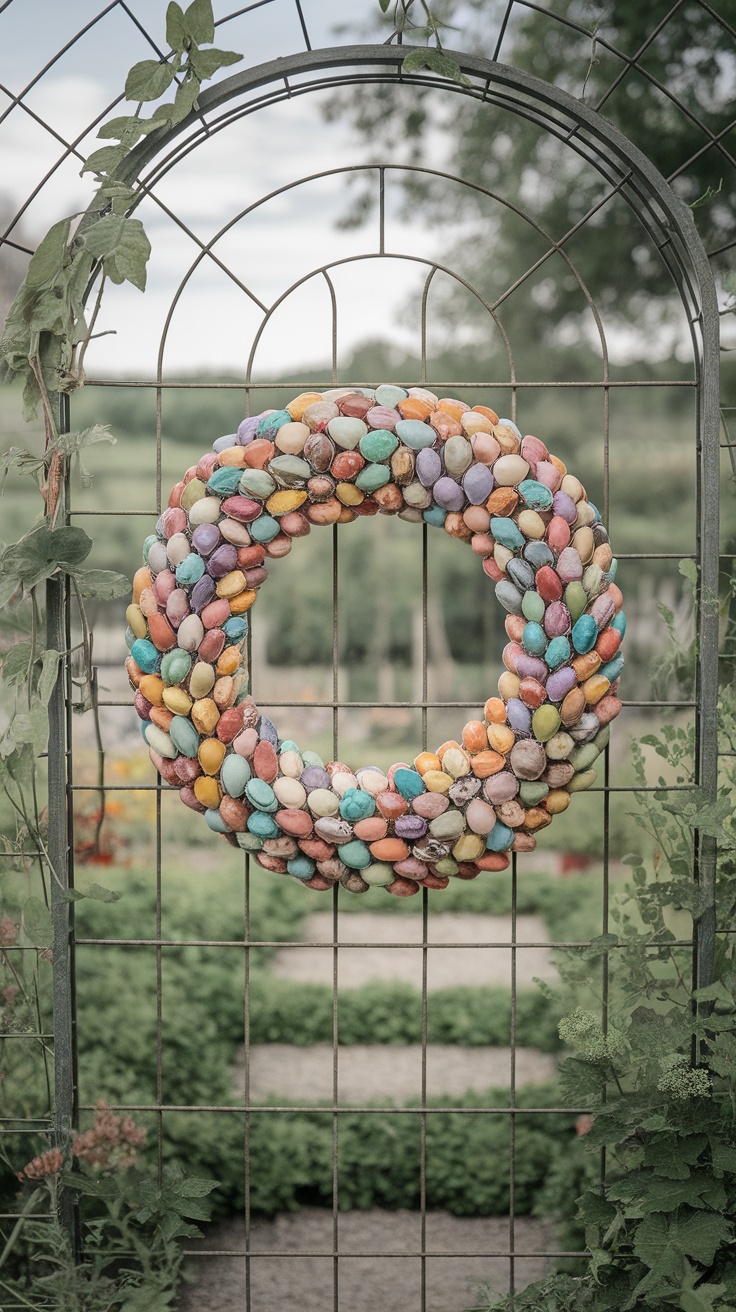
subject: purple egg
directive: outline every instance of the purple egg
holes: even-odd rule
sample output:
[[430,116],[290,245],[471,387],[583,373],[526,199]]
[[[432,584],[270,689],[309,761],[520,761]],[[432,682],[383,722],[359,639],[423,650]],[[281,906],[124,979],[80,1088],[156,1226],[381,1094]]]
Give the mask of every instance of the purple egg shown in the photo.
[[518,734],[529,734],[531,731],[531,713],[528,707],[518,698],[511,698],[507,703],[507,721],[510,727]]
[[137,713],[141,720],[146,721],[150,720],[150,714],[152,707],[152,703],[147,700],[139,690],[135,692],[134,701],[134,706]]
[[202,557],[207,557],[212,553],[222,540],[220,531],[216,524],[204,523],[197,526],[192,535],[192,545]]
[[395,819],[394,828],[397,837],[414,841],[423,836],[427,830],[427,822],[418,815],[406,814]]
[[207,571],[213,579],[221,578],[234,570],[237,565],[237,548],[227,542],[212,553],[207,563]]
[[268,571],[266,567],[262,566],[245,571],[246,584],[248,589],[253,589],[262,585],[268,576]]
[[554,703],[562,701],[565,696],[577,685],[577,677],[575,671],[569,666],[563,666],[549,676],[546,686],[547,695],[550,701]]
[[464,490],[457,482],[448,476],[442,476],[433,486],[433,497],[437,505],[449,511],[459,511],[463,509],[466,499]]
[[561,601],[553,601],[546,608],[543,622],[546,635],[551,638],[567,634],[571,627],[571,617],[567,606]]
[[194,586],[190,595],[190,605],[193,612],[198,613],[202,611],[215,596],[216,590],[216,586],[214,580],[206,573]]
[[242,420],[237,431],[236,438],[237,444],[245,446],[253,440],[261,415],[255,415]]
[[569,495],[563,492],[559,491],[554,494],[553,499],[552,508],[555,515],[558,515],[565,520],[568,524],[572,524],[577,516],[577,508],[575,503]]
[[516,661],[516,667],[515,672],[521,678],[532,678],[543,684],[544,684],[548,675],[548,668],[545,662],[538,657],[521,652]]
[[385,429],[391,432],[395,431],[396,425],[401,419],[400,413],[392,407],[380,406],[374,406],[365,414],[365,422],[372,430]]
[[186,589],[182,588],[177,588],[170,593],[166,603],[166,614],[167,618],[174,628],[178,628],[184,618],[190,613],[189,598]]
[[330,789],[332,782],[331,777],[325,769],[317,766],[307,766],[299,777],[302,784],[308,793],[316,789]]
[[493,490],[494,480],[491,470],[484,464],[476,463],[467,470],[462,479],[463,488],[468,501],[473,505],[481,505],[487,498]]
[[600,631],[613,619],[615,612],[615,605],[609,593],[604,593],[595,598],[590,608],[589,613],[594,619]]
[[442,474],[442,460],[439,453],[431,447],[425,447],[418,452],[416,460],[416,475],[424,487],[432,487]]
[[212,446],[212,450],[218,453],[231,447],[237,444],[237,434],[228,434],[220,437],[213,442]]

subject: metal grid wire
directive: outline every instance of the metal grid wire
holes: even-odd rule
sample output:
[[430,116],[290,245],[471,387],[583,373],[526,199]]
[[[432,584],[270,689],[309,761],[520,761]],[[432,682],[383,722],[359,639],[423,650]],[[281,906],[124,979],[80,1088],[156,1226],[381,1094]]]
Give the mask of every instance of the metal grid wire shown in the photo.
[[[344,1114],[409,1116],[419,1118],[420,1241],[415,1252],[401,1254],[420,1263],[415,1306],[425,1312],[430,1298],[429,1259],[495,1256],[507,1261],[509,1290],[516,1288],[515,1139],[519,1117],[582,1114],[586,1108],[518,1106],[516,1056],[517,962],[526,949],[551,946],[517,936],[517,876],[523,873],[524,858],[512,856],[511,942],[469,941],[457,946],[510,951],[511,1057],[509,1100],[503,1107],[430,1106],[427,1097],[428,972],[431,955],[446,946],[431,939],[428,892],[421,890],[421,942],[397,938],[385,946],[398,953],[421,950],[422,970],[420,1107],[359,1106],[341,1101],[339,1085],[339,969],[341,954],[374,944],[344,941],[337,888],[333,892],[331,945],[333,985],[332,1100],[328,1106],[258,1104],[249,1092],[250,963],[257,949],[325,948],[324,941],[277,942],[250,937],[251,873],[244,857],[243,936],[230,939],[165,936],[163,912],[162,788],[152,783],[106,786],[106,792],[149,792],[155,796],[155,920],[150,937],[77,937],[73,905],[56,895],[53,908],[56,943],[54,976],[55,1102],[49,1121],[14,1121],[4,1128],[33,1135],[46,1128],[60,1136],[92,1107],[77,1104],[75,958],[79,952],[98,954],[111,947],[147,952],[154,958],[156,986],[156,1099],[120,1106],[120,1110],[151,1113],[157,1124],[159,1170],[163,1166],[164,1120],[170,1112],[239,1117],[244,1129],[245,1242],[243,1249],[200,1250],[199,1257],[217,1252],[244,1259],[244,1308],[251,1312],[253,1262],[260,1258],[323,1257],[332,1261],[332,1308],[340,1312],[340,1265],[357,1257],[386,1258],[386,1254],[341,1245],[339,1140]],[[482,399],[509,395],[514,419],[518,394],[527,389],[589,389],[600,395],[604,523],[609,513],[610,402],[617,389],[680,388],[691,398],[697,420],[697,527],[692,552],[622,552],[623,561],[680,560],[685,553],[699,565],[701,596],[718,591],[718,501],[717,319],[711,279],[690,223],[650,164],[597,115],[632,71],[651,79],[644,63],[645,52],[681,7],[680,0],[653,23],[649,39],[631,56],[597,38],[620,67],[592,111],[518,69],[492,67],[480,58],[457,56],[472,84],[451,91],[526,118],[579,154],[607,183],[605,194],[568,232],[551,236],[540,228],[530,208],[510,207],[547,245],[546,252],[492,302],[449,266],[390,249],[385,230],[386,194],[399,178],[398,166],[386,160],[368,169],[377,195],[377,224],[367,234],[363,258],[413,259],[426,270],[420,313],[421,377],[395,381],[425,384],[443,395],[470,389]],[[159,184],[205,140],[269,106],[324,90],[397,85],[401,55],[395,47],[342,47],[314,52],[306,0],[261,0],[218,19],[218,27],[235,26],[252,11],[272,6],[275,17],[294,16],[306,51],[228,79],[202,94],[198,120],[171,135],[164,148],[144,144],[135,154],[141,196],[159,206],[200,252],[182,276],[164,327],[157,366],[138,379],[90,378],[88,388],[150,388],[156,399],[155,507],[141,506],[123,512],[146,518],[160,513],[166,497],[162,474],[162,434],[169,391],[213,388],[243,393],[245,413],[259,410],[259,395],[277,383],[254,377],[255,350],[273,315],[302,282],[321,278],[331,299],[332,385],[373,386],[382,379],[343,377],[339,365],[338,298],[332,278],[343,261],[324,262],[293,283],[268,307],[215,250],[218,240],[249,211],[234,214],[209,242],[157,195]],[[692,377],[679,381],[623,380],[610,376],[606,334],[593,289],[587,287],[569,251],[577,234],[612,199],[626,203],[667,268],[681,301],[692,344]],[[165,1011],[163,964],[167,948],[212,948],[242,960],[246,1083],[244,1103],[183,1105],[164,1101]],[[296,1111],[330,1119],[332,1128],[332,1243],[327,1248],[293,1251],[258,1250],[251,1238],[249,1142],[253,1119]],[[427,1119],[450,1114],[508,1118],[510,1158],[508,1244],[471,1253],[439,1248],[427,1238]],[[602,364],[600,380],[518,378],[514,350],[502,323],[504,303],[554,257],[563,260],[596,324]],[[212,261],[263,314],[241,383],[201,383],[164,377],[163,361],[172,314],[201,262]],[[456,278],[482,305],[506,347],[508,376],[480,382],[435,377],[428,359],[428,320],[431,282],[440,273]],[[344,697],[339,686],[341,530],[332,530],[332,695],[314,703],[331,712],[334,756],[340,759],[340,712],[371,707],[420,711],[422,747],[426,747],[430,712],[468,706],[460,701],[430,697],[428,674],[428,602],[433,587],[427,527],[416,533],[421,557],[422,696],[371,702]],[[74,799],[91,788],[74,780],[71,667],[51,705],[49,756],[49,851],[60,879],[73,887]],[[133,6],[115,0],[90,19],[17,95],[0,86],[14,108],[34,117],[58,143],[63,153],[27,197],[1,239],[10,249],[31,254],[16,232],[22,217],[68,158],[84,159],[80,144],[119,102],[119,96],[70,142],[40,118],[26,98],[57,61],[107,16],[125,16],[161,60],[165,55]],[[625,702],[630,708],[695,711],[698,750],[695,781],[712,794],[716,779],[717,618],[700,604],[700,673],[695,701],[640,698]],[[608,931],[612,798],[633,789],[612,783],[607,750],[602,782],[595,790],[602,796],[602,934]],[[48,594],[48,634],[53,645],[68,651],[73,643],[70,601],[52,579]],[[531,10],[581,32],[581,27],[525,0],[510,0],[498,18],[493,60],[501,60],[516,18]],[[706,913],[693,938],[673,945],[692,949],[696,980],[708,978],[716,926]],[[718,150],[724,170],[736,168],[726,140],[731,126],[715,132],[678,102],[671,88],[657,84],[657,90],[697,123],[705,149]],[[407,171],[473,188],[501,206],[510,202],[464,179],[421,166],[402,166]],[[76,509],[70,502],[69,522],[88,516],[103,523],[122,511]],[[713,881],[714,853],[701,843],[699,878]],[[315,380],[300,378],[277,386],[285,392],[309,389]],[[410,80],[420,88],[438,88],[438,78],[418,73]],[[330,175],[325,170],[289,181],[281,191]],[[700,7],[736,39],[736,31],[704,2]],[[575,951],[589,945],[575,940],[554,942],[551,947]],[[575,1257],[552,1246],[527,1256]],[[602,977],[605,1024],[609,975],[606,957]],[[73,1233],[77,1219],[67,1198],[65,1219]],[[268,708],[303,707],[298,700],[279,700]],[[100,698],[99,707],[123,707],[124,700]],[[61,426],[72,426],[68,403],[62,404]],[[734,451],[725,416],[723,448]],[[18,1035],[16,1041],[35,1042],[50,1035]],[[329,172],[348,175],[360,167],[352,165]],[[256,669],[252,694],[259,699]],[[692,162],[683,161],[671,181]],[[270,192],[250,210],[274,198]]]

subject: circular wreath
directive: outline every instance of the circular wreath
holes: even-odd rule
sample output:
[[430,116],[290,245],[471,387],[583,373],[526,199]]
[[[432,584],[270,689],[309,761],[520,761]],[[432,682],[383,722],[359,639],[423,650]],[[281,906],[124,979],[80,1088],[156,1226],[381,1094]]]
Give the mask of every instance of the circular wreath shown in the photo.
[[[128,672],[150,757],[163,780],[218,833],[251,854],[267,870],[293,875],[313,889],[325,890],[338,881],[355,893],[377,884],[400,897],[508,866],[510,851],[532,851],[539,831],[597,778],[593,763],[608,741],[609,724],[622,707],[617,695],[625,621],[608,534],[581,483],[545,445],[487,407],[436,396],[425,389],[383,385],[375,389],[336,389],[299,395],[284,408],[243,420],[236,434],[221,437],[173,489],[153,535],[147,537],[127,614]],[[267,560],[281,557],[314,526],[343,523],[378,512],[436,526],[471,546],[507,614],[503,673],[480,718],[467,722],[459,738],[384,771],[372,766],[352,770],[284,740],[247,693],[246,617],[268,575]]]

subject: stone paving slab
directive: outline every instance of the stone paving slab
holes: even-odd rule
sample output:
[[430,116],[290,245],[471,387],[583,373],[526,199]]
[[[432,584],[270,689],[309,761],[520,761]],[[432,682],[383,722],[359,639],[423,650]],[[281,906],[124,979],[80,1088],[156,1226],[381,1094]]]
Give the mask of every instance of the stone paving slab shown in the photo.
[[[512,917],[433,912],[428,921],[428,955],[427,986],[429,991],[460,985],[511,985],[512,954],[511,947],[461,947],[465,943],[511,943]],[[339,917],[339,943],[371,945],[338,952],[338,982],[340,987],[358,987],[376,978],[401,980],[422,989],[422,917],[375,913],[351,913]],[[547,945],[550,936],[542,919],[534,915],[518,915],[516,922],[516,986],[531,987],[535,976],[553,982],[557,977]],[[299,981],[332,984],[334,959],[332,947],[298,947],[278,949],[270,965],[274,975]],[[333,921],[331,912],[318,912],[308,915],[302,936],[305,943],[332,943]],[[386,944],[400,943],[421,945],[392,948]]]
[[[379,1100],[398,1101],[421,1097],[422,1045],[350,1045],[338,1048],[338,1097],[341,1102],[356,1103]],[[273,1094],[304,1101],[329,1100],[333,1097],[333,1051],[328,1044],[303,1047],[276,1043],[251,1046],[249,1067],[251,1099],[259,1101]],[[464,1047],[432,1044],[427,1046],[427,1092],[431,1097],[445,1094],[459,1097],[467,1091],[509,1086],[511,1073],[511,1049],[507,1047]],[[532,1049],[516,1048],[516,1086],[553,1078],[556,1070],[555,1056]],[[236,1089],[241,1096],[245,1091],[245,1070],[241,1063],[236,1074]]]
[[[189,1260],[188,1267],[194,1280],[179,1302],[179,1312],[284,1312],[291,1308],[304,1312],[334,1312],[333,1215],[328,1209],[306,1208],[297,1213],[251,1223],[251,1249],[265,1254],[250,1259],[250,1302],[246,1302],[245,1258],[240,1255],[203,1256]],[[365,1256],[340,1256],[337,1263],[339,1312],[421,1312],[421,1215],[415,1212],[374,1210],[338,1214],[338,1245],[341,1253],[369,1254]],[[478,1306],[476,1299],[478,1283],[486,1281],[499,1297],[509,1289],[509,1257],[489,1257],[482,1254],[509,1251],[509,1223],[507,1217],[465,1218],[432,1211],[426,1217],[426,1249],[461,1254],[453,1257],[428,1255],[426,1259],[426,1312],[461,1312]],[[547,1252],[554,1242],[548,1223],[527,1217],[515,1220],[515,1281],[517,1290],[544,1275],[550,1262],[543,1256],[523,1256]],[[215,1248],[237,1253],[244,1251],[245,1233],[243,1221],[233,1220],[209,1228],[206,1238],[197,1245],[203,1252]],[[324,1256],[308,1256],[309,1251],[322,1252]]]

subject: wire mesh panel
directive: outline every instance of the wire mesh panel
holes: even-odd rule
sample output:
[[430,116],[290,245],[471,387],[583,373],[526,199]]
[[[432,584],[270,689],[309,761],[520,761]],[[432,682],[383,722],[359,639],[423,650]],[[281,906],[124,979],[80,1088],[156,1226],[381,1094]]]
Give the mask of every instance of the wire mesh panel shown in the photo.
[[[311,51],[306,14],[298,2],[288,13],[309,52],[265,63],[203,92],[197,116],[135,156],[140,212],[158,230],[151,270],[152,308],[121,313],[130,338],[144,341],[136,377],[116,377],[114,338],[103,337],[88,349],[86,392],[61,425],[78,427],[77,407],[89,407],[99,423],[128,405],[155,436],[140,464],[90,491],[69,489],[69,522],[90,528],[107,563],[132,516],[143,539],[165,507],[169,488],[216,437],[213,415],[232,426],[303,391],[394,382],[489,406],[556,447],[599,505],[619,558],[623,591],[635,595],[643,567],[668,597],[683,558],[698,565],[699,680],[692,701],[653,688],[641,653],[626,687],[622,734],[673,716],[694,723],[698,748],[693,780],[712,796],[716,777],[717,617],[707,599],[718,592],[718,493],[717,312],[710,270],[690,217],[654,166],[598,114],[626,76],[645,75],[647,43],[631,58],[600,42],[612,62],[610,84],[593,108],[515,68],[459,54],[467,86],[419,73],[405,78],[396,46],[360,46]],[[50,852],[61,883],[54,897],[56,1132],[93,1114],[99,1073],[91,1045],[75,1020],[77,997],[88,1017],[111,960],[116,987],[134,970],[147,980],[139,1032],[149,1054],[145,1078],[133,1085],[120,1071],[114,1110],[138,1115],[154,1131],[160,1175],[181,1144],[202,1143],[201,1161],[226,1165],[243,1222],[236,1239],[193,1248],[194,1267],[218,1255],[234,1259],[240,1307],[266,1309],[274,1262],[288,1268],[295,1289],[317,1281],[323,1306],[356,1309],[389,1297],[393,1266],[411,1271],[412,1308],[436,1308],[445,1278],[499,1259],[511,1292],[549,1261],[579,1255],[524,1229],[530,1203],[518,1155],[535,1133],[554,1137],[587,1111],[530,1094],[517,1035],[520,998],[541,955],[553,949],[583,952],[591,940],[559,934],[549,942],[525,913],[524,877],[553,859],[554,843],[511,857],[508,937],[485,916],[463,921],[454,940],[438,933],[442,894],[421,889],[418,911],[363,930],[339,885],[297,914],[292,896],[274,914],[282,880],[241,858],[237,870],[181,819],[178,797],[132,763],[130,698],[114,668],[115,642],[85,715],[77,717],[73,662],[52,705],[49,775]],[[287,562],[277,567],[252,623],[249,645],[252,696],[285,737],[353,767],[365,742],[383,764],[452,737],[492,691],[501,666],[502,630],[474,561],[434,529],[380,518],[316,531],[294,548],[310,562],[304,598],[296,595]],[[458,170],[386,156],[356,165],[353,149],[330,136],[311,142],[306,167],[288,149],[302,106],[343,94],[369,97],[387,88],[472,104],[490,137],[517,119],[554,145],[556,168],[573,159],[586,205],[567,231],[546,229],[538,196],[489,187]],[[652,366],[623,369],[609,348],[621,322],[583,270],[602,213],[651,253],[662,284],[677,292],[677,330],[688,368],[666,378]],[[497,968],[509,992],[508,1059],[496,1055],[489,1084],[503,1092],[456,1097],[447,1051],[431,1042],[439,986],[464,958],[472,980]],[[418,1056],[408,1087],[388,1067],[370,1084],[370,1057],[353,1080],[343,1036],[351,982],[362,979],[359,956],[379,949],[387,977],[407,978],[422,1000],[410,1041]],[[292,1073],[276,1091],[259,1082],[259,1015],[273,962],[280,978],[331,986],[330,1037],[317,1054],[309,1093]],[[147,915],[126,919],[125,902],[80,907],[62,897],[92,827],[117,810],[131,828],[146,886]],[[662,448],[633,452],[627,431],[655,392],[686,422],[666,448],[689,472],[688,500],[642,518],[616,492],[621,462],[641,461],[642,479],[655,481]],[[451,1243],[435,1202],[442,1142],[477,1145],[477,1177],[484,1183],[501,1177],[503,1227]],[[620,752],[608,749],[598,782],[554,823],[574,849],[577,803],[599,835],[599,933],[609,933],[609,882],[622,857],[623,815],[635,787]],[[410,1243],[366,1243],[351,1223],[360,1199],[356,1143],[388,1173],[395,1138],[416,1219]],[[257,1213],[279,1209],[279,1170],[302,1143],[290,1129],[298,1122],[318,1166],[304,1166],[304,1200],[329,1204],[320,1231],[296,1248],[283,1231],[265,1241]],[[477,252],[478,278],[464,259],[443,258],[405,211],[413,187],[487,223],[488,247]],[[553,321],[561,288],[583,323],[580,373],[552,353],[547,376],[534,374],[518,306]],[[410,295],[399,367],[391,377],[355,370],[361,320],[374,326],[376,301],[393,316],[397,285]],[[202,1072],[182,1076],[177,1038],[188,971],[203,964],[228,980],[225,995],[194,1012],[202,1026]],[[461,338],[453,358],[438,327],[452,296],[458,321],[472,316],[481,346],[465,373]],[[696,981],[710,979],[715,932],[713,896],[689,939]],[[71,602],[52,580],[48,601],[48,633],[60,651],[75,647]],[[502,220],[522,233],[523,268],[494,268],[491,236]],[[241,1054],[229,1085],[207,1080],[207,1053],[225,1040]],[[287,622],[295,650],[316,655],[273,670],[269,652]],[[334,227],[351,178],[367,218],[362,228]],[[178,439],[181,398],[197,410],[202,439],[197,449]],[[473,598],[459,620],[468,636],[447,635],[447,590]],[[512,1],[498,18],[496,60],[516,20],[537,7]],[[263,177],[249,169],[253,137],[267,131],[275,145]],[[697,129],[731,168],[727,133],[698,120]],[[698,850],[698,877],[712,891],[715,855],[704,839]],[[228,912],[204,917],[192,874]],[[117,2],[110,10],[152,41],[135,10]],[[192,379],[178,364],[185,349],[212,372]],[[303,245],[278,240],[287,220],[306,229]],[[355,615],[372,615],[367,648],[354,638]],[[231,190],[208,205],[208,185],[225,171]],[[663,646],[665,630],[648,627],[641,647]],[[397,563],[410,581],[393,609]],[[32,83],[12,104],[30,113]],[[609,960],[600,983],[606,1020]],[[66,157],[77,152],[81,138],[61,143]],[[105,644],[106,616],[101,612],[97,649]]]

